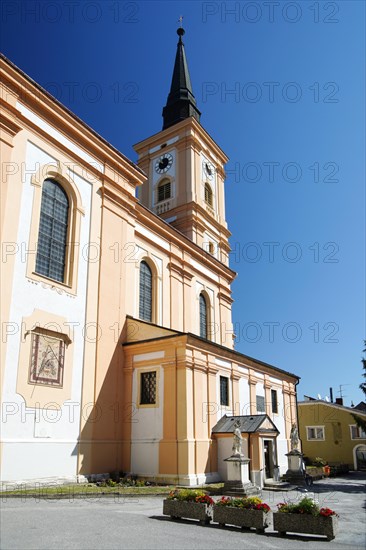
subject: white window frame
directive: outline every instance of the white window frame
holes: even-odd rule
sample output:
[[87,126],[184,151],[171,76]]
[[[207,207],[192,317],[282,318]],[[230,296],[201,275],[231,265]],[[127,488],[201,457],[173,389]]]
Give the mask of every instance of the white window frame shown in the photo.
[[[306,432],[307,440],[310,441],[324,441],[325,439],[325,426],[306,426]],[[322,430],[322,437],[309,437],[309,430]]]
[[[359,440],[366,439],[366,432],[363,431],[361,427],[357,426],[357,424],[352,424],[354,425],[349,425],[350,429],[350,435],[352,440]],[[358,429],[358,431],[360,435],[356,437],[353,436],[353,429]]]

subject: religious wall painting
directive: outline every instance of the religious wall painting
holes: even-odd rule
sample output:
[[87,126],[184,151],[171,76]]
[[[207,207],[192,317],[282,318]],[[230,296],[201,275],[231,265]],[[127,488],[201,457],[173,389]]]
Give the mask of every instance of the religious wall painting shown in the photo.
[[32,384],[49,386],[63,388],[64,357],[65,355],[65,343],[63,339],[43,334],[36,333],[32,333],[31,351],[29,377],[29,383]]

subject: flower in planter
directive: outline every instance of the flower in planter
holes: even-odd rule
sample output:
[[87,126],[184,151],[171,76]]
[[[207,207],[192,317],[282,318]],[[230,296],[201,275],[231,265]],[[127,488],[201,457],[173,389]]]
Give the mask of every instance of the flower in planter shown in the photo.
[[253,510],[260,510],[266,513],[270,512],[270,507],[265,503],[258,497],[247,497],[237,498],[225,497],[221,497],[221,499],[214,504],[217,506],[228,506],[238,508]]
[[325,517],[334,516],[339,517],[339,516],[335,511],[330,509],[330,508],[325,507],[324,509],[324,507],[320,509],[319,513],[320,515]]
[[204,491],[200,490],[188,489],[177,490],[177,489],[170,492],[167,498],[169,500],[175,500],[189,502],[195,502],[210,505],[214,503],[213,499]]
[[266,513],[268,513],[270,511],[270,507],[265,503],[258,503],[260,504],[256,504],[254,508],[256,510],[260,510]]
[[309,497],[305,497],[297,503],[283,502],[277,504],[278,512],[285,513],[300,514],[304,514],[316,516],[321,516],[328,517],[333,515],[338,516],[336,512],[328,508],[321,508]]
[[217,506],[232,506],[232,504],[231,504],[233,499],[230,497],[226,497],[222,496],[220,500],[216,501],[215,504]]
[[208,505],[212,505],[214,504],[214,500],[208,495],[206,494],[202,496],[197,496],[195,500],[196,502],[203,503]]

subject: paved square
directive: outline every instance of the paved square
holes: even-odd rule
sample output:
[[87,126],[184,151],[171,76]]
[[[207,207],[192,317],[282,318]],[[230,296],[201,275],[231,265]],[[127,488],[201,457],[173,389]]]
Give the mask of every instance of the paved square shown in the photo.
[[[231,548],[248,549],[269,548],[273,549],[296,548],[319,549],[328,546],[340,549],[364,550],[366,541],[365,508],[365,487],[366,473],[356,472],[342,478],[327,479],[314,484],[312,493],[322,506],[329,506],[340,514],[338,536],[330,542],[318,537],[291,535],[280,537],[270,529],[263,535],[241,530],[235,527],[220,528],[217,524],[205,528],[192,520],[173,521],[162,515],[162,497],[97,497],[66,499],[3,498],[1,516],[1,550],[20,549],[86,549],[186,549],[214,549]],[[285,493],[263,491],[262,497],[275,510],[275,504],[285,499],[295,499],[301,491]]]

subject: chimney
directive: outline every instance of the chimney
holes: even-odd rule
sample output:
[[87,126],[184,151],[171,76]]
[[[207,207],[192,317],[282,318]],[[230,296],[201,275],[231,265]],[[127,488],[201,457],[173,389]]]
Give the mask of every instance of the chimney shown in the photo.
[[339,405],[342,405],[343,407],[343,398],[341,397],[338,398],[337,397],[335,403]]
[[334,388],[330,387],[330,400],[333,404],[333,389]]

